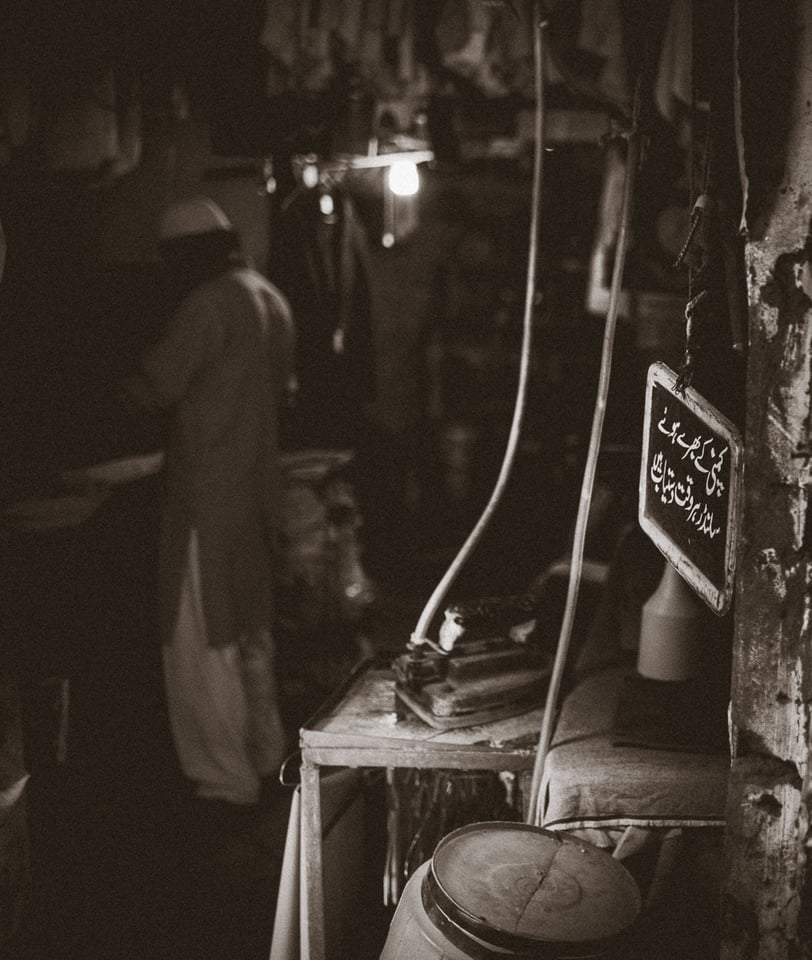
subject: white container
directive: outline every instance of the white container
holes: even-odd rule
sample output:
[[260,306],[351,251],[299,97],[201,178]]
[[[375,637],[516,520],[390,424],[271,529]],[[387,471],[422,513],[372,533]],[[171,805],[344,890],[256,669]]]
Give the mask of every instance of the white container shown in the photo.
[[657,588],[642,608],[637,670],[640,675],[654,680],[677,681],[693,678],[699,671],[701,666],[701,628],[702,604],[687,583],[670,563],[666,563],[662,578]]
[[431,858],[412,875],[398,904],[380,960],[498,960],[520,956],[540,960],[570,960],[604,955],[637,919],[641,899],[635,882],[620,862],[588,842],[525,824],[492,821],[463,826],[442,839]]

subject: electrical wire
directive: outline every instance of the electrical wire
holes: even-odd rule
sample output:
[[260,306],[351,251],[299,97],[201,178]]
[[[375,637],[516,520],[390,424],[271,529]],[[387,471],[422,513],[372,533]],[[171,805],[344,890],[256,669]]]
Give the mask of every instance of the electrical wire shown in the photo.
[[527,818],[529,824],[540,824],[540,788],[550,744],[557,705],[572,634],[583,566],[584,548],[611,375],[613,349],[621,296],[625,262],[628,246],[636,177],[640,153],[639,130],[640,92],[638,83],[632,123],[629,134],[620,222],[603,340],[599,381],[574,533],[567,594],[559,638],[548,688],[531,782]]
[[541,195],[544,147],[544,49],[543,34],[548,22],[541,19],[540,5],[536,1],[534,9],[535,116],[534,120],[535,148],[532,184],[529,250],[518,387],[511,427],[501,468],[489,501],[476,524],[429,599],[411,636],[411,644],[416,645],[427,644],[444,653],[428,636],[428,631],[448,591],[485,532],[502,497],[515,459],[526,407],[533,337],[533,317],[536,293],[536,278],[539,241]]

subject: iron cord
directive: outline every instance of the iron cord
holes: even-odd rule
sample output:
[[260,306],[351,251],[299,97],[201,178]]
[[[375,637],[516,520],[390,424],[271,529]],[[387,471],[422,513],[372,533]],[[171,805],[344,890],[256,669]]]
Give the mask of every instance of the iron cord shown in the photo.
[[534,120],[535,148],[532,185],[529,251],[518,384],[513,416],[505,453],[494,488],[482,514],[458,553],[435,588],[421,614],[410,640],[415,645],[427,644],[444,653],[428,636],[429,629],[454,581],[482,538],[501,500],[514,463],[526,407],[533,336],[533,317],[536,293],[536,278],[539,242],[543,158],[545,145],[544,136],[544,49],[543,34],[548,22],[541,19],[540,6],[536,1],[534,8],[535,115]]

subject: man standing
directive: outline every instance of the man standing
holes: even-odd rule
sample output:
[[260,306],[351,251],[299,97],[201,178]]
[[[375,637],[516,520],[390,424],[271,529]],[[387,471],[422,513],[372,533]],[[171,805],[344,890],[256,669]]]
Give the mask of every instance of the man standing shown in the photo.
[[285,748],[273,668],[272,580],[279,495],[277,435],[279,404],[286,391],[296,389],[293,368],[294,333],[289,305],[281,293],[239,256],[239,237],[223,211],[207,198],[197,197],[171,204],[164,212],[160,223],[160,249],[171,297],[171,317],[163,334],[142,359],[139,371],[124,384],[129,399],[169,411],[160,548],[160,605],[163,636],[163,664],[170,723],[181,768],[199,798],[243,805],[255,804],[274,783]]

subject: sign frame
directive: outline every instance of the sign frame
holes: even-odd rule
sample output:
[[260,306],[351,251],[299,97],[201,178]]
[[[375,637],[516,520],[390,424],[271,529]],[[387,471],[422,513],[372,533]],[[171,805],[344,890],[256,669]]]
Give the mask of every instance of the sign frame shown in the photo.
[[[733,597],[741,508],[743,445],[741,435],[734,424],[691,387],[677,389],[678,377],[666,364],[658,361],[650,366],[647,375],[639,488],[638,521],[643,530],[682,577],[717,615],[722,616],[728,611]],[[660,386],[705,426],[713,437],[727,444],[730,454],[730,465],[727,474],[728,503],[724,535],[723,576],[714,581],[657,520],[656,513],[651,507],[652,491],[650,480],[650,434],[652,423],[654,389]]]

